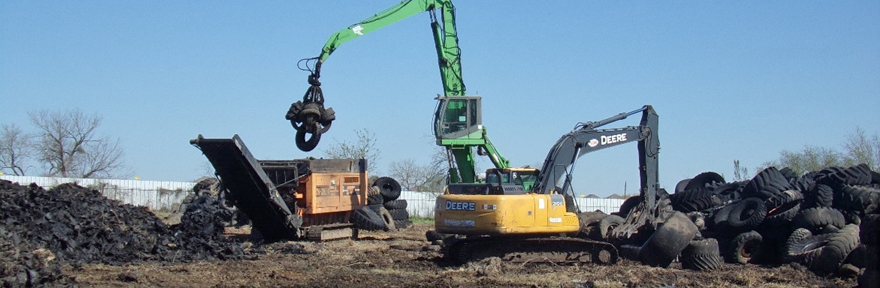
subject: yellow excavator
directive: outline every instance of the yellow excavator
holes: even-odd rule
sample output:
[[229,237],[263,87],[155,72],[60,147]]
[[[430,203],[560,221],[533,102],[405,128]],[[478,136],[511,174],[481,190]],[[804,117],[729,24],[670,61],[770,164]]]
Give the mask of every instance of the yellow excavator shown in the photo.
[[[622,113],[600,121],[580,123],[570,132],[562,136],[550,150],[531,189],[525,190],[522,185],[500,181],[503,175],[498,170],[496,177],[488,177],[485,184],[450,184],[445,193],[435,200],[435,232],[456,235],[445,239],[443,245],[444,257],[459,263],[490,257],[499,257],[506,261],[522,262],[587,263],[610,264],[617,262],[618,252],[612,243],[574,237],[581,229],[578,218],[579,210],[571,187],[572,175],[579,157],[590,152],[626,143],[637,141],[639,154],[640,193],[646,203],[640,207],[654,207],[658,186],[658,159],[659,145],[657,131],[658,115],[649,104],[633,111]],[[638,113],[642,113],[640,125],[614,129],[596,129],[602,126]],[[646,219],[627,219],[629,229],[636,229]],[[629,213],[634,217],[645,218],[647,213]]]

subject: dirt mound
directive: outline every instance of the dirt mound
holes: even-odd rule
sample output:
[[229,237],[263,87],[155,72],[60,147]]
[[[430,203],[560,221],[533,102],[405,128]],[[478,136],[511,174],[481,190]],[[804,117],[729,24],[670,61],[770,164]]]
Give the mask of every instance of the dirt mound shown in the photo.
[[[181,224],[169,227],[144,207],[138,207],[105,198],[99,192],[71,184],[62,184],[48,191],[34,184],[25,186],[0,179],[0,246],[13,248],[1,250],[0,263],[10,263],[18,268],[0,270],[0,279],[10,279],[11,283],[23,283],[19,280],[25,272],[28,283],[38,283],[43,280],[54,281],[61,277],[56,266],[56,260],[76,266],[87,264],[103,264],[118,265],[148,261],[167,263],[198,260],[215,260],[242,259],[246,255],[240,244],[222,237],[223,227],[215,217],[217,207],[211,197],[201,198],[188,207]],[[43,258],[40,254],[50,255]]]

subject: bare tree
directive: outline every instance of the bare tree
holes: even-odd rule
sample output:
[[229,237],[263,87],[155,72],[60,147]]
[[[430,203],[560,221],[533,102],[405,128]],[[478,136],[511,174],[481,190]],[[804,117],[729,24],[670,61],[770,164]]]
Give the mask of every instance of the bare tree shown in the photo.
[[95,115],[87,115],[79,110],[71,110],[60,112],[49,112],[44,110],[29,113],[30,120],[38,130],[35,142],[35,150],[38,157],[47,167],[47,175],[52,176],[92,178],[110,177],[119,172],[124,166],[122,157],[124,153],[119,144],[119,139],[113,140],[106,137],[100,138],[95,134],[102,121],[102,117]]
[[323,151],[328,158],[335,159],[367,159],[367,170],[372,171],[378,167],[377,163],[379,158],[380,151],[377,149],[376,144],[375,135],[371,133],[365,128],[354,131],[358,139],[356,143],[350,143],[346,141],[340,142],[336,141],[337,145],[324,150]]
[[866,135],[865,131],[857,127],[855,131],[847,136],[847,141],[844,147],[847,158],[847,162],[858,164],[865,163],[875,171],[880,171],[880,136],[876,133],[870,137]]
[[19,128],[13,124],[8,125],[4,124],[0,133],[0,170],[4,169],[8,169],[12,170],[13,174],[17,176],[25,176],[25,171],[24,165],[33,154],[32,146],[33,146],[32,136],[25,133]]
[[864,131],[858,128],[852,133],[848,135],[847,140],[844,144],[844,152],[824,147],[806,146],[800,151],[792,151],[784,150],[780,152],[780,158],[775,160],[764,163],[764,167],[774,166],[779,167],[788,167],[799,175],[811,171],[816,171],[831,166],[850,166],[862,163],[866,164],[874,170],[880,170],[880,154],[880,139],[875,135],[871,137],[866,136]]
[[749,180],[751,177],[748,171],[748,168],[745,167],[740,165],[740,161],[738,160],[734,160],[734,180],[737,181],[742,181]]
[[396,179],[405,189],[413,191],[430,192],[442,192],[445,182],[445,171],[442,161],[439,166],[436,160],[427,165],[419,165],[412,159],[405,159],[405,160],[393,162],[389,165],[390,175]]

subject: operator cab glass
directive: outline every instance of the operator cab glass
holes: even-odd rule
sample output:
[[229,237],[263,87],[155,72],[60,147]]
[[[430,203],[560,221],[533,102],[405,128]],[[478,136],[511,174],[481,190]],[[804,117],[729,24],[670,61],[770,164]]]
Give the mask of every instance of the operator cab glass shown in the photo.
[[455,96],[453,97],[436,97],[439,101],[434,120],[435,124],[435,136],[439,139],[459,139],[481,130],[481,96]]

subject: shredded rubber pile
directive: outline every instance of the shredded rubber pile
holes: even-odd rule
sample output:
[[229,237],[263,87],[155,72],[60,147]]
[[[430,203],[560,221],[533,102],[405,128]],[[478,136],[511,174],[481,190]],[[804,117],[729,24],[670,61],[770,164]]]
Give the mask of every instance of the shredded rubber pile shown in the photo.
[[101,264],[118,265],[148,261],[167,263],[201,260],[216,260],[243,259],[246,254],[240,243],[222,238],[223,228],[222,222],[214,218],[217,211],[216,199],[209,196],[197,199],[186,210],[181,224],[169,227],[144,207],[134,206],[105,198],[97,191],[84,188],[74,184],[63,184],[47,191],[33,183],[28,187],[0,179],[0,248],[0,263],[4,263],[0,272],[3,286],[37,285],[41,283],[57,281],[62,278],[58,261],[76,266],[84,264]]

